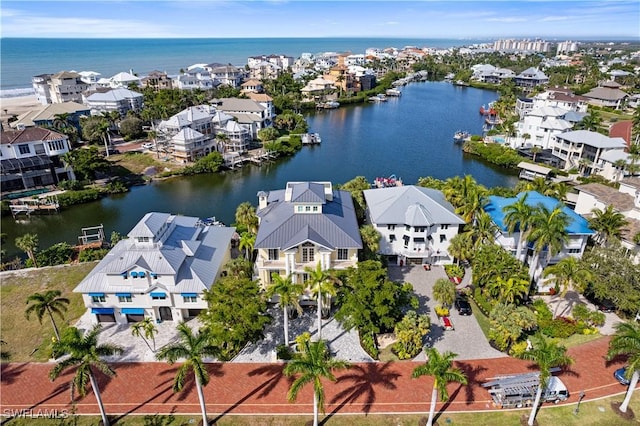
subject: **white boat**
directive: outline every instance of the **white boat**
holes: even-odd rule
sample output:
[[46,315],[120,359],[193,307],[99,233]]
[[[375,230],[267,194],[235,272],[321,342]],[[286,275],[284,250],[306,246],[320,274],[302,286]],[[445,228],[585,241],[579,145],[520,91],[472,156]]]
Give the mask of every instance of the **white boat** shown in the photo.
[[386,93],[387,96],[396,97],[397,97],[401,96],[402,92],[398,89],[394,88],[390,88],[392,89],[387,89],[385,93]]
[[386,102],[387,100],[387,99],[386,95],[382,94],[378,94],[378,95],[370,97],[369,100],[371,102]]
[[306,133],[301,136],[301,140],[303,145],[320,144],[321,142],[321,138],[319,134],[320,133]]
[[322,108],[327,109],[334,109],[339,107],[340,105],[340,103],[336,101],[326,101],[321,104],[320,104]]
[[460,130],[454,133],[454,142],[463,142],[469,138],[470,136],[469,132]]

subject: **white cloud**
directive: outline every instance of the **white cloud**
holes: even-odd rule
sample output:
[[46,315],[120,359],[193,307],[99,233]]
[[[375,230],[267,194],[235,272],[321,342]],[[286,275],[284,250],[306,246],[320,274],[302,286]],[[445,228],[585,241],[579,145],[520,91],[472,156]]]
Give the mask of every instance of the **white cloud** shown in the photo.
[[490,22],[513,23],[522,22],[526,22],[527,20],[526,18],[518,17],[499,17],[497,18],[488,18],[484,20]]
[[565,16],[546,16],[548,17],[544,17],[539,20],[541,22],[550,22],[561,21],[565,21],[569,19],[569,17]]

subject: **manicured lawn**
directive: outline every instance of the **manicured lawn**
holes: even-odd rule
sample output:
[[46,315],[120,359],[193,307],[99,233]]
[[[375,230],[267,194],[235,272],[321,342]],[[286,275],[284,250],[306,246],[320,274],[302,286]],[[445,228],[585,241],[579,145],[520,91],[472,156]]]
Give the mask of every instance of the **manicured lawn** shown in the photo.
[[26,320],[24,313],[26,306],[26,298],[32,294],[57,289],[62,292],[62,297],[68,297],[71,302],[68,306],[64,321],[55,315],[56,323],[61,331],[74,322],[86,311],[80,295],[72,292],[73,288],[97,265],[96,261],[77,265],[69,265],[61,267],[41,268],[37,270],[28,272],[22,271],[2,276],[0,290],[0,338],[7,343],[2,349],[9,352],[11,356],[10,360],[14,362],[39,361],[47,361],[49,357],[49,347],[54,333],[49,317],[44,315],[41,326],[33,314],[30,320]]
[[489,336],[490,324],[489,319],[482,312],[478,306],[475,300],[471,298],[468,299],[472,306],[472,310],[473,314],[477,321],[487,340],[489,340]]
[[559,339],[560,344],[568,348],[576,346],[596,340],[604,336],[600,334],[592,334],[588,335],[580,334],[575,334],[565,339]]
[[[627,426],[640,424],[640,420],[625,421],[612,411],[610,405],[610,401],[622,401],[623,395],[592,402],[582,402],[578,415],[574,413],[575,405],[556,407],[552,405],[543,407],[538,413],[536,418],[539,425],[585,426]],[[501,411],[482,413],[467,413],[461,414],[444,412],[436,420],[442,425],[473,426],[518,425],[521,416],[530,414],[530,410]],[[363,426],[416,425],[424,415],[338,415],[330,417],[323,423],[328,425],[345,426],[357,425]],[[222,426],[292,426],[303,425],[313,417],[309,416],[281,416],[263,417],[241,416],[225,416],[215,424]],[[177,426],[197,424],[200,419],[200,415],[186,416],[168,416],[148,415],[146,416],[129,416],[117,419],[116,425],[137,426],[159,425],[164,426]],[[63,421],[38,419],[38,425],[75,426],[88,426],[98,424],[99,417],[78,416],[69,418]],[[27,426],[36,424],[33,419],[14,419],[2,424],[14,426]],[[636,414],[640,413],[640,397],[637,393],[632,400],[630,407]],[[214,415],[209,416],[213,421]],[[114,419],[118,416],[110,416]],[[320,416],[321,422],[324,417]]]

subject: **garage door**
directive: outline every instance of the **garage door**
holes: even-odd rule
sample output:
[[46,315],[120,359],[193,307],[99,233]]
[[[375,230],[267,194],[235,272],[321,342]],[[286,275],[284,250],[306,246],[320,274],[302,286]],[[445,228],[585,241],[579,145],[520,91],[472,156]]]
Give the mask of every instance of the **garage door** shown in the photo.
[[139,322],[144,320],[144,314],[140,315],[136,314],[127,314],[126,317],[128,323],[134,323]]
[[114,314],[96,314],[97,316],[97,321],[100,323],[114,323],[116,322]]

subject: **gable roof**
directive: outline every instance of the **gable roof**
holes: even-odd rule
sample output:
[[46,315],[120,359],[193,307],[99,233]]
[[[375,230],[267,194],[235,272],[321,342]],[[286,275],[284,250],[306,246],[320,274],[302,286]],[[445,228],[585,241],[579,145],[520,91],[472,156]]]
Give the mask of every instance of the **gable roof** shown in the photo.
[[26,112],[18,116],[18,120],[10,123],[10,126],[14,128],[21,124],[25,126],[33,126],[40,121],[53,121],[56,115],[66,113],[70,114],[81,113],[85,113],[89,116],[91,108],[75,102],[62,102],[60,103],[55,103],[40,107],[37,109]]
[[456,224],[461,225],[466,222],[456,215],[453,207],[445,198],[441,191],[412,185],[405,186],[370,189],[363,192],[372,222],[376,224],[397,224],[402,223],[412,226],[430,226],[436,224]]
[[613,206],[617,211],[622,212],[631,211],[634,207],[634,199],[632,195],[614,190],[610,187],[599,183],[588,183],[590,184],[579,185],[575,188],[580,192],[584,192],[591,195],[605,204]]
[[615,148],[624,148],[627,146],[625,140],[619,137],[613,138],[609,137],[596,132],[585,130],[579,130],[575,131],[566,132],[555,135],[557,139],[561,139],[575,143],[581,143],[598,148],[612,149]]
[[504,221],[506,215],[503,209],[515,203],[521,198],[528,194],[526,202],[527,206],[535,207],[541,204],[551,211],[560,205],[563,211],[569,218],[569,223],[566,229],[568,234],[581,235],[591,235],[595,233],[589,228],[588,223],[585,219],[573,210],[567,207],[555,198],[543,195],[535,191],[520,192],[516,197],[506,197],[492,196],[488,197],[489,201],[484,208],[485,212],[490,215],[493,221],[503,232],[507,232],[507,227]]
[[[286,190],[269,191],[268,197],[269,203],[266,208],[260,209],[257,213],[261,220],[255,244],[255,248],[269,248],[285,250],[308,241],[322,246],[332,250],[340,248],[362,248],[362,241],[360,235],[351,194],[346,191],[333,190],[333,200],[328,200],[323,204],[321,213],[307,214],[294,212],[294,203],[285,199]],[[296,194],[295,200],[308,199],[317,199],[317,193],[308,186],[300,185],[310,190],[299,189],[291,192]]]
[[230,98],[223,98],[218,100],[219,104],[218,109],[229,112],[233,111],[242,112],[262,113],[266,108],[262,105],[255,101],[250,99]]
[[4,144],[21,143],[66,139],[67,137],[60,133],[48,129],[37,127],[28,127],[22,130],[8,130],[0,132],[0,143]]
[[92,102],[99,102],[118,101],[135,98],[142,98],[143,94],[124,88],[118,88],[102,92],[97,92],[87,97],[87,101]]

